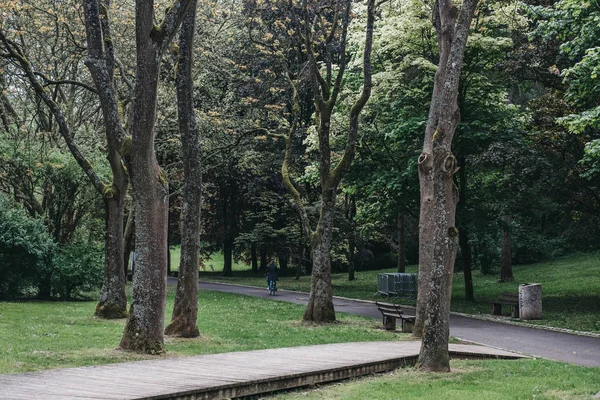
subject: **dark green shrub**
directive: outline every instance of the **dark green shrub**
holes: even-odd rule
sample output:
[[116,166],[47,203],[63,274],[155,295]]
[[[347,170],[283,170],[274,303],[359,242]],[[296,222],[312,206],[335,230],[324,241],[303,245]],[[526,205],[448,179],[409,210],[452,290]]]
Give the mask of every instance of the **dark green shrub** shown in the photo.
[[375,254],[373,258],[370,262],[367,267],[369,270],[373,270],[390,269],[397,268],[397,257],[395,254],[388,252],[383,253]]
[[84,297],[86,293],[97,289],[101,286],[103,277],[103,251],[87,243],[75,243],[62,247],[56,254],[53,264],[54,266],[52,276],[52,296],[68,300],[77,297]]
[[21,295],[25,292],[38,288],[38,295],[42,297],[49,296],[50,278],[52,271],[52,260],[56,246],[47,231],[42,221],[31,217],[19,206],[10,202],[4,195],[0,194],[0,298],[13,298]]

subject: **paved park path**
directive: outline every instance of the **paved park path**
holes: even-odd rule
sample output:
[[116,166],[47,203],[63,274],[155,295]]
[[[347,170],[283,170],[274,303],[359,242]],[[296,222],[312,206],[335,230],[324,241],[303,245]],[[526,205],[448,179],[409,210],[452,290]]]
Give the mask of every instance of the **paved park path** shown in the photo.
[[[414,341],[376,342],[344,343],[251,351],[112,364],[108,365],[53,370],[24,374],[0,375],[0,399],[5,400],[136,399],[220,399],[267,393],[278,390],[300,387],[392,370],[401,366],[414,364],[418,356],[421,343]],[[451,357],[520,359],[520,355],[482,346],[453,344],[449,346]]]
[[[452,315],[450,323],[450,335],[468,341],[510,351],[591,367],[600,367],[600,338],[526,327],[478,319],[456,315]],[[204,282],[200,282],[200,289],[228,292],[272,299],[300,304],[306,304],[308,300],[308,294],[281,290],[273,297],[269,296],[266,289],[251,287]],[[368,302],[334,298],[335,311],[381,319],[381,315],[374,304]],[[414,314],[414,310],[407,309],[407,315]],[[169,278],[171,284],[176,282],[173,278]]]

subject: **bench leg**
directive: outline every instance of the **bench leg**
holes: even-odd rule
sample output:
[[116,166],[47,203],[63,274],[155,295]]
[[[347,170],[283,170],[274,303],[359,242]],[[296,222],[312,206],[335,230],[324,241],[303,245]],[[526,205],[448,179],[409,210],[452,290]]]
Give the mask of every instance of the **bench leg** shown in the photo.
[[500,304],[492,304],[492,308],[491,313],[493,315],[501,315],[501,311],[502,305]]
[[395,330],[396,328],[396,318],[387,316],[384,316],[383,319],[383,323],[385,330]]
[[511,309],[511,317],[514,318],[519,318],[519,307],[517,306],[513,306]]
[[414,328],[414,320],[402,320],[402,332],[407,333],[412,333]]

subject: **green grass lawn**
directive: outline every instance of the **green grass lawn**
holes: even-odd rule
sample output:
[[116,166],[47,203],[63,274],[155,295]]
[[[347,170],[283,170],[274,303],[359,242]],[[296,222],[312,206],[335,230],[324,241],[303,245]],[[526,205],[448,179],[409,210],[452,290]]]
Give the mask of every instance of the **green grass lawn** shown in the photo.
[[368,399],[387,400],[408,399],[431,400],[465,400],[469,399],[484,400],[525,399],[591,399],[600,389],[599,368],[577,367],[565,364],[543,360],[527,360],[509,361],[489,360],[481,361],[453,360],[451,364],[452,372],[447,374],[431,374],[418,371],[413,368],[402,368],[390,373],[323,386],[316,390],[301,390],[289,393],[283,393],[269,398],[281,400],[301,399],[306,400],[324,399],[329,400],[361,400]]
[[[464,296],[464,278],[462,273],[456,273],[454,277],[452,303],[452,310],[472,314],[490,314],[490,301],[503,291],[517,292],[519,283],[542,283],[544,320],[528,322],[537,324],[586,331],[600,332],[600,252],[587,254],[578,254],[546,262],[528,265],[514,266],[515,281],[511,283],[498,283],[498,276],[474,274],[474,284],[475,302],[466,302]],[[334,274],[332,280],[334,295],[359,299],[372,300],[381,298],[376,293],[377,274],[384,272],[396,272],[392,270],[381,270],[377,271],[361,271],[357,272],[355,281],[349,282],[345,273]],[[254,275],[247,270],[237,272],[233,278],[222,277],[219,272],[201,272],[200,277],[205,280],[251,285],[260,287],[264,285],[264,278],[262,274]],[[292,277],[280,277],[279,288],[306,292],[310,291],[310,276],[303,276],[297,281]],[[406,272],[417,273],[417,266],[409,266]],[[402,304],[415,304],[409,299],[398,299]]]
[[[224,257],[222,252],[219,252],[212,255],[208,260],[204,260],[203,265],[205,271],[223,271],[224,261]],[[178,271],[179,269],[181,250],[180,246],[174,246],[170,248],[171,262],[171,271]],[[235,262],[234,260],[232,267],[232,271],[242,271],[250,269],[249,266],[241,262]]]
[[[321,326],[309,326],[299,323],[305,307],[297,305],[224,293],[201,291],[199,301],[199,327],[202,337],[191,340],[170,338],[166,340],[167,357],[328,343],[358,341],[402,340],[408,335],[393,334],[376,328],[379,324],[371,319],[339,314],[340,323]],[[96,302],[0,302],[0,335],[2,339],[0,355],[0,373],[13,373],[52,368],[91,365],[152,358],[155,357],[115,351],[123,332],[125,320],[107,320],[92,318]],[[167,323],[173,306],[174,287],[169,287]]]
[[[379,321],[338,313],[339,323],[320,326],[300,323],[304,306],[224,293],[201,291],[199,301],[199,325],[201,337],[194,339],[166,338],[167,355],[149,356],[115,350],[122,335],[125,320],[105,320],[92,318],[95,302],[0,302],[0,336],[2,340],[0,355],[0,374],[14,373],[55,368],[94,365],[118,362],[246,350],[340,342],[406,340],[408,335],[381,331]],[[585,368],[552,361],[529,359],[514,361],[452,361],[453,372],[446,374],[427,374],[407,367],[394,372],[323,387],[310,393],[298,392],[278,395],[277,399],[447,399],[502,399],[511,398],[562,399],[580,399],[589,398],[600,390],[600,368]],[[168,287],[167,311],[172,309],[175,287]]]

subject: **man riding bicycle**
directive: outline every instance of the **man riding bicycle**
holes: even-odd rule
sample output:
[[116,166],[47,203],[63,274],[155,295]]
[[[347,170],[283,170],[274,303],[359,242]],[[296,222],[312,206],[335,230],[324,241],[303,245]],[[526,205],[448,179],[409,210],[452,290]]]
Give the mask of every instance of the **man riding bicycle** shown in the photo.
[[276,291],[276,283],[278,280],[278,274],[279,270],[274,261],[275,260],[271,260],[271,261],[267,266],[266,271],[267,289],[270,290],[271,288],[271,282],[273,286],[273,291]]

